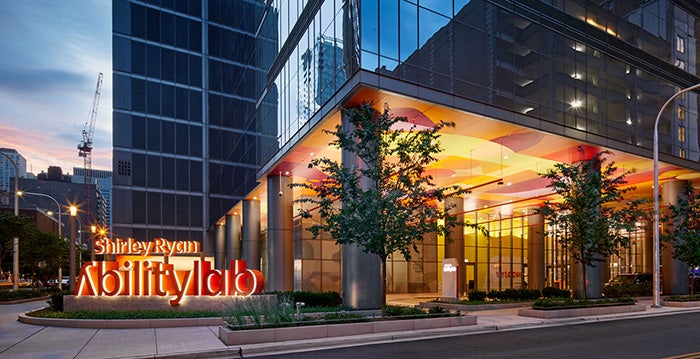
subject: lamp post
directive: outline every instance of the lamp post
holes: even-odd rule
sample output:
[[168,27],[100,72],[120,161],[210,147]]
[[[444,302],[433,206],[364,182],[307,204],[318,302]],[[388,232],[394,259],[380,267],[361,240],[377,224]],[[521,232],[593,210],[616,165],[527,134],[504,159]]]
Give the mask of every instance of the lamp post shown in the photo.
[[[13,239],[13,277],[12,284],[13,291],[17,291],[19,282],[19,240],[16,235]],[[14,200],[14,216],[19,218],[19,183],[18,179],[19,173],[17,164],[9,156],[2,152],[0,152],[12,165],[15,171],[14,182],[15,187]]]
[[659,175],[658,162],[658,125],[662,113],[672,100],[684,93],[700,88],[700,83],[690,87],[680,90],[666,101],[659,111],[656,118],[654,126],[653,149],[654,177],[653,195],[654,205],[654,221],[653,242],[654,240],[653,257],[654,282],[653,289],[653,307],[657,308],[661,307],[660,300],[660,268],[659,221],[659,186],[658,179]]
[[18,191],[17,194],[19,196],[29,195],[36,196],[40,196],[48,198],[52,200],[57,206],[58,210],[57,212],[59,224],[58,228],[58,232],[59,238],[63,239],[62,236],[62,227],[61,212],[61,208],[59,202],[53,197],[49,195],[41,193],[37,193],[25,191]]
[[75,242],[76,238],[76,225],[77,211],[77,207],[73,206],[70,206],[70,218],[71,230],[70,247],[69,270],[69,280],[70,290],[74,292],[76,283],[75,281],[76,263],[76,246]]

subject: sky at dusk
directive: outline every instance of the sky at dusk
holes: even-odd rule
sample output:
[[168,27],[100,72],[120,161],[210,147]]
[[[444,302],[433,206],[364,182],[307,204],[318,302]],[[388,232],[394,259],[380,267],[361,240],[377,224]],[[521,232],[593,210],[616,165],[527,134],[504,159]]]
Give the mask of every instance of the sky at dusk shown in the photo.
[[37,173],[47,170],[48,166],[61,166],[64,173],[73,171],[73,167],[83,167],[83,158],[78,156],[77,144],[82,138],[82,131],[91,111],[98,73],[102,72],[104,77],[98,113],[93,138],[93,169],[111,169],[112,130],[111,0],[1,0],[0,5],[0,147],[14,148],[27,159],[27,171]]

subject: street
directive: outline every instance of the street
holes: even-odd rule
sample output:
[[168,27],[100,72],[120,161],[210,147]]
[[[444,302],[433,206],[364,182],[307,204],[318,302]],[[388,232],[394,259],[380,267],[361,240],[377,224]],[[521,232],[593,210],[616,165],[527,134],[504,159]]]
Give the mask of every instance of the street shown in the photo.
[[337,349],[270,356],[263,356],[263,358],[377,358],[381,357],[406,359],[415,358],[563,358],[571,359],[584,358],[663,358],[695,353],[687,358],[700,358],[700,313],[672,315],[575,325],[452,337],[447,338],[341,348]]

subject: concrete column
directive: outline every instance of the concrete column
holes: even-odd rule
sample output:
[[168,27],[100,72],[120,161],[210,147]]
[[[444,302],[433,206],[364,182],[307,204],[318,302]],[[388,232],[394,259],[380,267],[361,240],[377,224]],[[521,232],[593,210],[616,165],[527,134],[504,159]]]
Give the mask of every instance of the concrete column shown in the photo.
[[[382,307],[382,276],[381,272],[382,264],[381,259],[377,255],[366,253],[359,247],[354,245],[343,245],[341,251],[341,278],[343,305],[357,309],[378,309]],[[341,156],[342,165],[347,168],[362,168],[365,164],[354,154],[346,151],[342,151]],[[352,130],[352,125],[346,115],[342,114],[342,126],[347,131]],[[368,186],[372,184],[364,181],[362,186]]]
[[458,290],[459,295],[466,293],[466,267],[464,261],[464,216],[462,212],[464,211],[464,199],[461,197],[449,197],[445,199],[445,207],[450,215],[456,215],[457,219],[457,226],[450,228],[450,232],[446,241],[445,242],[445,258],[456,258],[458,265],[458,281],[459,285]]
[[[602,296],[603,272],[606,261],[594,262],[592,266],[586,266],[586,283],[584,283],[582,265],[571,258],[570,269],[571,287],[574,297],[581,298],[583,297],[583,290],[586,289],[586,298],[599,298]],[[591,159],[597,149],[591,147],[587,149],[578,165],[582,166]],[[600,170],[600,162],[597,166],[596,170]],[[599,208],[595,210],[600,210]]]
[[246,265],[248,269],[253,269],[260,270],[260,219],[261,215],[260,208],[260,202],[257,200],[250,200],[246,199],[243,203],[242,247],[241,252],[241,258],[246,261]]
[[[662,271],[663,277],[662,281],[663,289],[662,291],[664,295],[669,294],[680,295],[689,294],[689,269],[686,263],[677,260],[672,257],[673,249],[672,243],[664,241],[662,251]],[[672,204],[676,204],[679,197],[684,196],[684,191],[685,181],[675,181],[665,183],[661,185],[661,203],[664,207]],[[664,230],[668,230],[670,224],[664,224]]]
[[293,193],[290,187],[291,181],[290,176],[270,175],[267,179],[267,207],[268,211],[267,242],[268,268],[266,282],[266,289],[274,291],[288,291],[294,289],[294,264],[293,241]]
[[535,289],[542,290],[545,286],[545,259],[544,240],[545,234],[544,217],[539,208],[530,210],[527,217],[528,225],[528,255],[527,257],[528,279],[527,289]]
[[225,226],[222,224],[216,224],[214,230],[214,256],[215,262],[214,268],[221,269],[227,268],[226,257],[225,232]]
[[226,220],[225,233],[226,259],[227,263],[232,260],[237,259],[241,259],[241,220],[239,215],[235,214],[226,214]]

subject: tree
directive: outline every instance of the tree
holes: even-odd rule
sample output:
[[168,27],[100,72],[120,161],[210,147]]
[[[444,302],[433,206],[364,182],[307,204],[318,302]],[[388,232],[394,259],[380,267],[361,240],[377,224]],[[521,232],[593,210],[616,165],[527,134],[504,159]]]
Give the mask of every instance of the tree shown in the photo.
[[[671,225],[665,234],[662,234],[661,239],[673,245],[671,256],[675,259],[685,263],[693,270],[700,264],[700,194],[696,192],[690,183],[686,183],[683,194],[677,198],[677,202],[668,206],[668,214],[664,215],[662,219],[663,222]],[[694,280],[690,280],[691,286],[690,285],[691,296],[694,296]]]
[[67,262],[69,255],[69,243],[61,239],[56,235],[49,233],[40,231],[32,224],[30,224],[31,229],[27,235],[20,240],[21,266],[21,270],[26,273],[31,273],[33,285],[37,284],[40,276],[49,276],[58,272],[58,268]]
[[[586,267],[595,267],[595,263],[603,261],[613,254],[617,254],[618,248],[629,246],[630,240],[628,233],[633,230],[638,219],[646,215],[639,206],[646,201],[642,199],[624,199],[627,193],[634,190],[633,186],[622,188],[627,182],[625,177],[634,172],[630,170],[619,172],[614,162],[609,162],[603,157],[612,153],[608,151],[600,151],[590,159],[571,164],[559,163],[539,176],[551,180],[549,187],[562,197],[558,202],[546,201],[543,207],[543,214],[560,235],[560,242],[577,264],[581,264],[584,284],[583,298],[587,299],[587,286]],[[583,147],[579,147],[578,152],[583,156],[585,152]]]
[[[339,124],[334,130],[323,130],[336,138],[329,144],[353,155],[358,159],[353,165],[339,163],[328,158],[314,158],[308,168],[316,168],[327,176],[317,185],[306,183],[292,185],[313,191],[316,196],[299,199],[299,203],[308,203],[318,210],[322,221],[308,227],[316,239],[323,233],[327,233],[341,245],[356,244],[365,252],[377,255],[381,260],[382,313],[385,314],[386,300],[386,259],[397,251],[408,261],[411,257],[411,253],[419,251],[415,243],[422,241],[423,235],[432,232],[447,234],[450,228],[456,224],[456,216],[448,215],[449,208],[440,208],[437,204],[449,195],[460,195],[467,193],[458,186],[441,188],[435,185],[431,176],[425,173],[426,167],[437,160],[434,156],[442,151],[438,132],[445,127],[454,127],[453,123],[442,122],[427,129],[420,130],[414,126],[409,130],[394,129],[394,125],[407,118],[391,116],[387,107],[382,114],[375,110],[370,103],[363,103],[360,107],[343,110],[351,126],[348,130]],[[301,210],[302,218],[312,218],[311,210]]]
[[22,240],[32,234],[32,230],[31,227],[24,216],[16,216],[11,212],[0,212],[0,264],[3,269],[11,269],[12,264],[10,260],[13,249],[13,240],[15,237],[20,239],[19,243],[21,244]]

